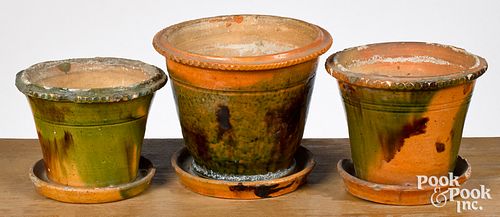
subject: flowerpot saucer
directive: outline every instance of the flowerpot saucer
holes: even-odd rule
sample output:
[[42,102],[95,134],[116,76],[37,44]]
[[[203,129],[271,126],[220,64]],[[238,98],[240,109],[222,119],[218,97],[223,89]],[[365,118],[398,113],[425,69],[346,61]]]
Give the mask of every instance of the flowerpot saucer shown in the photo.
[[[442,186],[441,185],[436,194],[434,187],[429,185],[423,185],[421,190],[414,185],[405,186],[399,185],[393,185],[373,183],[368,181],[357,178],[355,175],[354,165],[350,159],[341,159],[337,165],[337,169],[343,179],[347,191],[356,197],[378,203],[396,205],[422,205],[431,203],[431,197],[436,197],[439,193],[444,192],[451,186]],[[459,178],[457,180],[461,187],[471,176],[471,167],[467,160],[459,156],[458,155],[455,168],[452,175]]]
[[217,180],[199,176],[192,168],[193,159],[188,150],[184,147],[177,151],[171,158],[171,163],[175,170],[182,184],[192,191],[203,195],[220,198],[241,199],[257,199],[274,197],[289,193],[295,190],[301,185],[305,183],[307,177],[310,173],[315,165],[313,158],[312,153],[301,145],[297,150],[295,157],[296,164],[295,169],[291,174],[280,178],[260,181],[242,181],[244,182]]
[[103,187],[78,187],[68,186],[56,183],[48,179],[43,159],[37,161],[31,169],[29,174],[37,192],[46,197],[59,201],[71,203],[101,203],[117,201],[129,198],[140,194],[148,188],[154,175],[156,170],[153,165],[148,159],[141,157],[139,164],[138,176],[134,181],[127,183],[113,186]]

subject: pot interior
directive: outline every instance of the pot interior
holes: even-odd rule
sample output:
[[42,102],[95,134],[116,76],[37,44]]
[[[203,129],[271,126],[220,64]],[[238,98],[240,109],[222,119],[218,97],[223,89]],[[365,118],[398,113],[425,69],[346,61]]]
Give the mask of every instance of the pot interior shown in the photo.
[[126,87],[136,85],[152,77],[139,68],[118,65],[110,65],[98,63],[86,62],[63,61],[59,63],[44,67],[39,70],[30,70],[27,75],[30,82],[45,87],[50,87],[74,89],[114,88],[119,87]]
[[380,76],[408,78],[415,77],[422,77],[445,76],[468,71],[479,66],[480,60],[475,56],[461,49],[445,45],[411,42],[405,43],[385,43],[362,46],[344,51],[336,55],[334,62],[343,71],[348,71],[369,76],[373,75]]
[[319,29],[313,25],[300,21],[288,18],[268,16],[250,15],[243,15],[241,16],[235,16],[217,17],[190,21],[176,25],[166,30],[164,36],[167,42],[177,49],[194,54],[209,56],[234,57],[243,57],[269,55],[286,52],[308,45],[317,40]]

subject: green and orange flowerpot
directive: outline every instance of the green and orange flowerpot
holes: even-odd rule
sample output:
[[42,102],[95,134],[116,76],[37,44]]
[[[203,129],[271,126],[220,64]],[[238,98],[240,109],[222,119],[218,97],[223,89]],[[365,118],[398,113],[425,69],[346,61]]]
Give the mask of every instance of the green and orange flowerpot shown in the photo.
[[201,194],[217,197],[248,199],[277,196],[294,190],[303,182],[315,164],[306,148],[299,148],[302,137],[319,56],[328,50],[332,42],[331,36],[322,28],[302,21],[289,18],[259,15],[233,15],[207,18],[189,21],[171,26],[157,33],[152,42],[157,51],[165,57],[176,103],[186,149],[181,150],[173,156],[172,163],[182,183],[192,190]]
[[30,176],[38,192],[45,196],[56,200],[73,203],[95,203],[116,201],[134,196],[142,192],[149,186],[155,170],[150,161],[141,157],[141,151],[149,108],[155,91],[164,86],[167,80],[165,73],[157,68],[139,61],[115,58],[84,58],[45,62],[34,65],[18,73],[16,79],[16,87],[27,96],[32,111],[44,159],[33,165]]
[[[476,79],[487,70],[487,62],[482,58],[455,47],[437,44],[410,42],[397,42],[366,45],[348,49],[333,54],[326,62],[327,71],[337,79],[343,100],[348,123],[352,157],[352,162],[345,160],[339,162],[338,169],[344,180],[347,190],[358,197],[382,203],[405,205],[428,204],[434,189],[426,185],[424,189],[417,189],[417,175],[434,176],[448,176],[449,171],[454,173],[462,184],[470,175],[470,168],[467,162],[458,156],[466,114]],[[449,186],[442,186],[443,191]]]

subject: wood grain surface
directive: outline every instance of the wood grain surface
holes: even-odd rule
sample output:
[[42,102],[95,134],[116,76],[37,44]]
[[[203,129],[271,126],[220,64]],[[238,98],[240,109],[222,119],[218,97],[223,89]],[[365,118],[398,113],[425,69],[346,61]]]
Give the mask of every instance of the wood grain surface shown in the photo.
[[[146,139],[143,149],[143,155],[151,160],[156,166],[158,170],[151,187],[143,194],[127,200],[105,204],[87,205],[62,203],[45,198],[36,193],[28,176],[28,172],[33,163],[42,158],[41,150],[37,140],[0,139],[0,165],[1,169],[0,190],[0,216],[339,216],[343,215],[348,216],[356,215],[367,216],[379,215],[406,216],[445,216],[458,215],[456,211],[456,202],[448,202],[445,207],[437,208],[431,205],[419,206],[397,206],[383,205],[359,199],[346,192],[341,179],[336,170],[336,164],[340,159],[350,157],[348,139],[305,139],[302,144],[314,154],[317,165],[310,176],[307,183],[296,191],[281,197],[257,200],[241,200],[219,199],[199,195],[184,188],[179,183],[170,164],[170,156],[183,145],[180,139]],[[477,188],[483,185],[490,189],[492,200],[477,200],[482,210],[464,211],[459,215],[468,216],[500,216],[500,138],[465,138],[459,153],[472,164],[472,177],[463,187],[470,189]]]

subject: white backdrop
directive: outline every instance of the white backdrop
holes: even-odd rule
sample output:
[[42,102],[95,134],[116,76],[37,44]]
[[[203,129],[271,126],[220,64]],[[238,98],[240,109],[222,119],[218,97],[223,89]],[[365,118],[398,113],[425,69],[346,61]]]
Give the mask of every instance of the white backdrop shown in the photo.
[[[154,34],[162,28],[182,21],[211,16],[230,14],[268,14],[298,18],[318,25],[329,31],[334,39],[333,47],[321,58],[304,137],[347,137],[347,125],[335,79],[326,73],[323,64],[327,56],[337,51],[348,47],[370,43],[390,41],[426,41],[454,45],[486,58],[489,63],[489,70],[478,81],[465,125],[464,136],[500,136],[500,83],[500,1],[443,0],[439,1],[426,0],[412,1],[338,1],[334,0],[322,1],[238,1],[222,0],[198,1],[191,0],[169,1],[94,0],[78,1],[35,1],[18,0],[0,2],[0,56],[1,70],[0,74],[1,102],[0,138],[36,138],[35,127],[26,99],[14,86],[15,73],[36,63],[49,60],[83,57],[111,56],[142,60],[165,69],[164,58],[153,49],[151,42]],[[152,106],[147,127],[146,138],[181,138],[181,133],[170,86],[169,84],[158,92]]]

